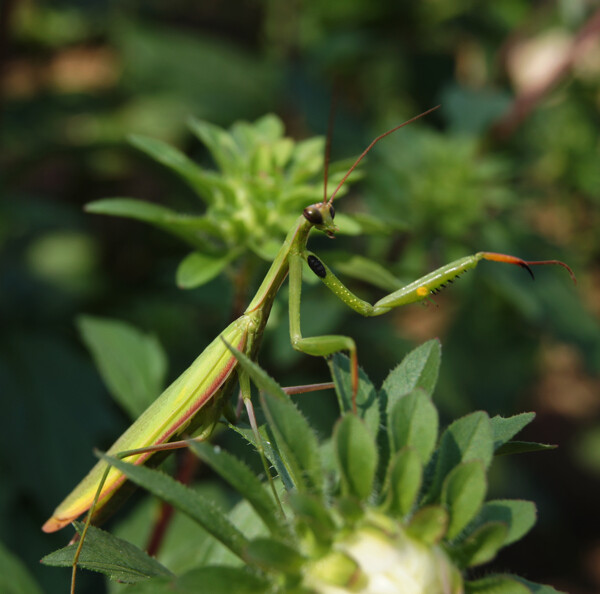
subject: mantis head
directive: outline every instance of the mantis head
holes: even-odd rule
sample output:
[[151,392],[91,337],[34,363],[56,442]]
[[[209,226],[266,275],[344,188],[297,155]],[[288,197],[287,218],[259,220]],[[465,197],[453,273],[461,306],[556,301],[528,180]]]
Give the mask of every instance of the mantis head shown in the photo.
[[303,214],[307,221],[321,231],[327,234],[330,238],[334,238],[334,234],[338,229],[333,223],[335,212],[333,205],[333,200],[349,176],[376,143],[390,134],[439,108],[439,105],[391,129],[374,139],[356,160],[343,177],[331,195],[328,200],[326,195],[327,187],[327,180],[331,127],[331,118],[330,121],[330,131],[327,142],[326,149],[324,175],[324,190],[325,194],[323,202],[317,203],[309,206],[304,209]]
[[309,206],[304,209],[303,214],[307,221],[321,231],[327,234],[330,238],[334,238],[334,234],[338,229],[333,223],[335,212],[333,205],[333,200],[348,178],[357,166],[373,147],[378,142],[390,134],[441,107],[438,105],[410,119],[380,135],[374,139],[355,161],[343,177],[329,198],[327,198],[327,184],[330,142],[331,136],[331,125],[332,119],[330,116],[330,129],[326,146],[324,177],[324,198],[323,202],[314,204]]
[[304,209],[303,214],[307,221],[321,231],[327,234],[330,238],[334,238],[334,234],[338,229],[333,222],[335,215],[335,211],[333,205],[329,202],[320,202],[309,206]]

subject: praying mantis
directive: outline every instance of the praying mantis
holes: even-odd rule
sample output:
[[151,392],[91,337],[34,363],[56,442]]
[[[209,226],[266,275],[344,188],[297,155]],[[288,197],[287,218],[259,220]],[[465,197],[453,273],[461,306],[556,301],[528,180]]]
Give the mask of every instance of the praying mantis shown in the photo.
[[[256,361],[264,330],[275,298],[285,279],[289,276],[289,329],[292,348],[308,355],[326,357],[340,351],[348,351],[350,359],[354,411],[358,386],[358,366],[357,345],[351,337],[340,335],[306,337],[302,335],[300,316],[302,281],[304,264],[346,305],[361,315],[369,317],[382,315],[397,307],[426,300],[466,271],[475,268],[481,260],[509,263],[523,267],[533,276],[531,267],[539,265],[558,265],[564,267],[575,281],[574,274],[568,265],[558,260],[528,261],[509,255],[490,252],[481,252],[461,258],[437,269],[371,304],[361,299],[348,289],[317,255],[306,249],[310,234],[314,228],[332,238],[337,231],[333,201],[348,177],[376,143],[394,132],[431,112],[433,108],[387,131],[375,138],[351,166],[330,196],[305,208],[288,233],[257,292],[241,316],[226,327],[206,348],[183,374],[176,379],[117,440],[108,451],[109,455],[125,457],[133,464],[145,464],[156,452],[182,447],[175,441],[183,435],[194,435],[196,439],[208,439],[219,420],[237,379],[252,427],[258,436],[251,399],[249,376],[239,367],[229,345]],[[88,511],[88,522],[99,521],[127,480],[121,472],[100,460],[55,510],[42,528],[46,532],[58,531]]]

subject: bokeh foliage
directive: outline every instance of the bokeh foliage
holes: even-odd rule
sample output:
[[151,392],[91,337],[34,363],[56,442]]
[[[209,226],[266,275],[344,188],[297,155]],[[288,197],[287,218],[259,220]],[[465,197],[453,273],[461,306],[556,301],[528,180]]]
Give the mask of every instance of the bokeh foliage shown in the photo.
[[[314,239],[310,246],[341,273],[360,269],[348,256],[365,256],[392,271],[374,290],[345,276],[360,295],[378,297],[385,284],[408,279],[477,249],[505,251],[533,259],[558,257],[572,264],[580,282],[575,291],[562,271],[540,270],[535,284],[517,270],[484,266],[437,299],[438,306],[410,308],[376,322],[346,312],[321,285],[305,287],[302,325],[306,335],[344,331],[357,339],[361,363],[377,382],[412,344],[439,335],[446,351],[436,398],[442,412],[451,417],[479,408],[506,415],[532,408],[539,412],[535,439],[562,445],[550,462],[499,467],[490,487],[498,497],[526,496],[539,502],[540,522],[521,548],[499,562],[568,591],[587,592],[599,588],[589,567],[599,529],[596,507],[599,466],[597,456],[600,331],[598,321],[599,240],[598,45],[591,43],[519,119],[512,118],[537,83],[550,75],[594,14],[584,0],[548,5],[519,0],[499,3],[392,3],[361,0],[296,4],[265,0],[240,4],[237,11],[205,3],[7,2],[2,4],[0,124],[0,317],[0,391],[4,408],[0,463],[0,540],[26,564],[46,591],[60,591],[62,575],[37,565],[37,560],[65,537],[44,537],[38,528],[54,506],[92,464],[91,446],[107,447],[129,422],[111,402],[75,327],[81,313],[122,320],[158,338],[169,358],[169,377],[175,377],[248,300],[267,265],[254,253],[236,262],[202,288],[182,291],[173,283],[178,264],[189,253],[190,245],[136,222],[84,214],[84,204],[113,196],[134,197],[174,211],[203,215],[203,206],[182,179],[127,144],[127,136],[136,134],[166,142],[208,171],[215,166],[208,149],[186,127],[190,116],[224,127],[275,113],[283,120],[285,135],[296,140],[325,134],[333,80],[340,88],[332,159],[346,159],[358,153],[378,132],[440,102],[440,112],[386,140],[363,167],[364,182],[338,203],[338,212],[362,221],[364,234],[335,240]],[[273,314],[260,360],[283,385],[324,378],[324,363],[298,355],[288,346],[285,287]],[[300,404],[325,425],[332,422],[336,407],[321,396],[305,397]],[[379,217],[385,226],[366,227]]]

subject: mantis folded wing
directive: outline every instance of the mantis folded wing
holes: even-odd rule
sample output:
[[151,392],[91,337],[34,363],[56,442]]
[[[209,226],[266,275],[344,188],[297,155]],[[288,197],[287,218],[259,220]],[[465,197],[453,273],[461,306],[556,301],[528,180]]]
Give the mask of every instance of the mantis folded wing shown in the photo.
[[[215,397],[226,383],[234,368],[236,360],[217,337],[199,356],[190,367],[163,392],[112,446],[107,453],[113,455],[129,450],[142,448],[166,442],[186,432],[190,433],[194,423],[200,422],[200,430],[210,433],[222,410],[217,405],[224,400]],[[100,460],[54,512],[53,516],[43,526],[43,531],[52,532],[61,529],[89,509],[107,464]],[[95,510],[97,514],[126,480],[124,475],[112,468],[107,476]],[[239,318],[224,330],[222,336],[240,350],[244,349],[248,331],[244,318]],[[150,457],[151,453],[130,456],[129,461],[136,464],[142,464]],[[202,415],[198,415],[199,409],[203,409]]]

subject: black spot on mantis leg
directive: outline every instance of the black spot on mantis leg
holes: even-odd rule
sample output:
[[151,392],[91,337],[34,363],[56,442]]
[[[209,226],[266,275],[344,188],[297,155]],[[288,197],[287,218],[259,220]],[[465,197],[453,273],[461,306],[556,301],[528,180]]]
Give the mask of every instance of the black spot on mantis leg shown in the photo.
[[326,270],[323,264],[317,257],[313,255],[308,255],[307,262],[312,271],[320,278],[325,278],[326,274]]

